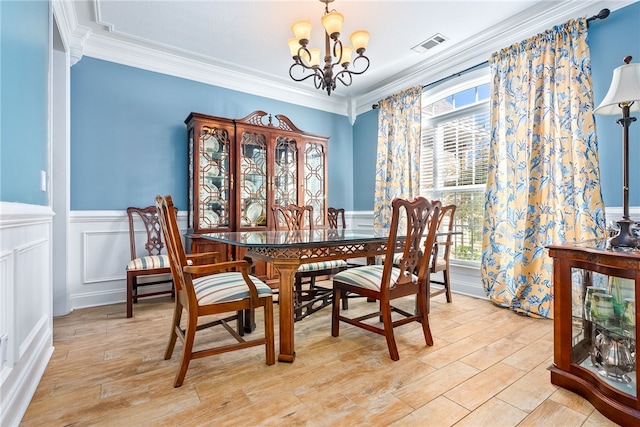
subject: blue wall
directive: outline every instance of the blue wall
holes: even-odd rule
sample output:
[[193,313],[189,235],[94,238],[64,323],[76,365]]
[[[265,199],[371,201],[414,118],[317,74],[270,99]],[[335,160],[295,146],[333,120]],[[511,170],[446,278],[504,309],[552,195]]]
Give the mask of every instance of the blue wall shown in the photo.
[[[614,69],[623,64],[623,58],[630,54],[633,58],[633,63],[640,63],[640,1],[611,13],[607,19],[590,22],[588,44],[590,45],[595,107],[599,105],[609,89]],[[623,115],[616,116],[595,116],[596,121],[601,172],[601,185],[605,206],[622,206],[622,127],[615,122]],[[640,113],[632,113],[638,120],[630,126],[629,139],[630,152],[629,157],[629,201],[631,206],[640,206]]]
[[354,192],[354,210],[359,211],[369,211],[374,209],[374,198],[377,146],[377,133],[378,111],[373,109],[359,115],[354,125],[353,151],[357,154],[358,161],[354,163],[353,167],[354,173],[354,188],[358,190]]
[[330,136],[328,149],[329,205],[343,207],[348,210],[353,209],[352,182],[352,128],[346,116],[338,115],[166,75],[142,70],[84,56],[71,70],[71,210],[121,210],[129,206],[153,204],[156,194],[172,194],[179,209],[186,209],[187,170],[186,117],[192,112],[232,118],[242,118],[256,110],[285,115],[297,126],[307,132]]
[[40,205],[48,205],[48,195],[40,189],[40,170],[48,171],[48,82],[49,60],[49,3],[45,1],[0,2],[0,107],[0,180],[0,201]]
[[[614,69],[623,64],[622,58],[632,54],[634,63],[640,62],[640,1],[611,13],[609,17],[603,20],[598,20],[590,22],[588,41],[590,47],[594,97],[595,106],[599,105],[608,90]],[[359,115],[354,128],[354,151],[357,157],[354,167],[354,206],[354,210],[372,210],[374,185],[377,137],[377,109]],[[596,116],[596,121],[600,161],[601,183],[605,206],[622,206],[622,129],[616,122],[621,116]],[[640,125],[640,113],[631,114],[639,120],[630,126],[630,191],[629,200],[631,206],[640,206]]]

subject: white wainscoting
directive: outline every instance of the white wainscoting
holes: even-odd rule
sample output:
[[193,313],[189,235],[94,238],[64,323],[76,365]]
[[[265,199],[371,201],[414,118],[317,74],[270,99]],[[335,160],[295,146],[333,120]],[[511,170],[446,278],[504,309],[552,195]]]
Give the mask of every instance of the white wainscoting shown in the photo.
[[[70,268],[68,288],[72,309],[118,303],[126,301],[126,266],[130,259],[128,219],[125,211],[72,211],[70,217],[69,264],[79,268]],[[136,246],[140,255],[140,249],[144,249],[146,234],[142,227],[136,234]],[[186,212],[178,212],[178,220],[180,227],[186,231]],[[164,287],[159,285],[158,290]],[[148,291],[153,291],[150,286]]]
[[53,351],[51,241],[53,211],[50,207],[24,204],[0,202],[0,343],[0,418],[0,425],[12,426],[18,425],[35,391]]
[[[71,267],[77,264],[78,268],[70,268],[68,287],[72,309],[124,302],[126,297],[125,267],[130,259],[127,217],[125,211],[71,211],[69,252],[69,260]],[[477,297],[486,298],[480,281],[479,267],[453,265],[451,275],[452,291]],[[369,211],[345,212],[347,224],[349,228],[373,228],[373,212]],[[186,229],[186,212],[179,212],[178,217],[181,228]],[[140,233],[139,238],[145,237]]]

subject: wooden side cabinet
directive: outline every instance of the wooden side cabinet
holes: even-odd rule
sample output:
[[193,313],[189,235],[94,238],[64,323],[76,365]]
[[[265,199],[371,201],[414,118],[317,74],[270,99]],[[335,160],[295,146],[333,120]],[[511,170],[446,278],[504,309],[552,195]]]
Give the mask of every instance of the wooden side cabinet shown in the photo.
[[588,400],[603,414],[616,423],[623,425],[640,425],[640,409],[636,359],[638,335],[637,324],[639,320],[635,300],[640,290],[640,249],[614,250],[607,247],[607,242],[604,238],[573,245],[548,246],[549,254],[554,260],[554,364],[550,367],[552,383],[575,392]]

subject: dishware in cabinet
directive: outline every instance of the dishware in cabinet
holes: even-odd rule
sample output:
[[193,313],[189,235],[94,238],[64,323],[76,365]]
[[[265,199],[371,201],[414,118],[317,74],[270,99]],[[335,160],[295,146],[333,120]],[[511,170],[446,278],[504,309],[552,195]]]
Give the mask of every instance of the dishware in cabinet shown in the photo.
[[[233,161],[235,146],[235,131],[233,121],[228,119],[216,118],[192,112],[185,121],[187,125],[188,147],[188,187],[187,191],[188,215],[188,227],[191,237],[186,246],[194,252],[221,252],[221,261],[233,258],[225,245],[217,244],[198,239],[197,234],[218,231],[233,231],[233,204],[234,200]],[[197,250],[193,249],[196,244]]]
[[552,383],[570,390],[586,398],[605,416],[622,425],[640,423],[636,352],[638,315],[635,302],[640,286],[640,249],[616,250],[609,248],[606,238],[569,245],[548,246],[549,254],[554,260],[554,364],[550,367]]

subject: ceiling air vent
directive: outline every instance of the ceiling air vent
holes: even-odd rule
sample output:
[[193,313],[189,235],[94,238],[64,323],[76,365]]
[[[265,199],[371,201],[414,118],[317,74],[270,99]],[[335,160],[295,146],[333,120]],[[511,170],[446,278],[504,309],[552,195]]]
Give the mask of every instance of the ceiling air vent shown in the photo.
[[447,40],[444,36],[439,33],[437,33],[426,40],[413,47],[412,50],[413,50],[419,53],[423,53]]

